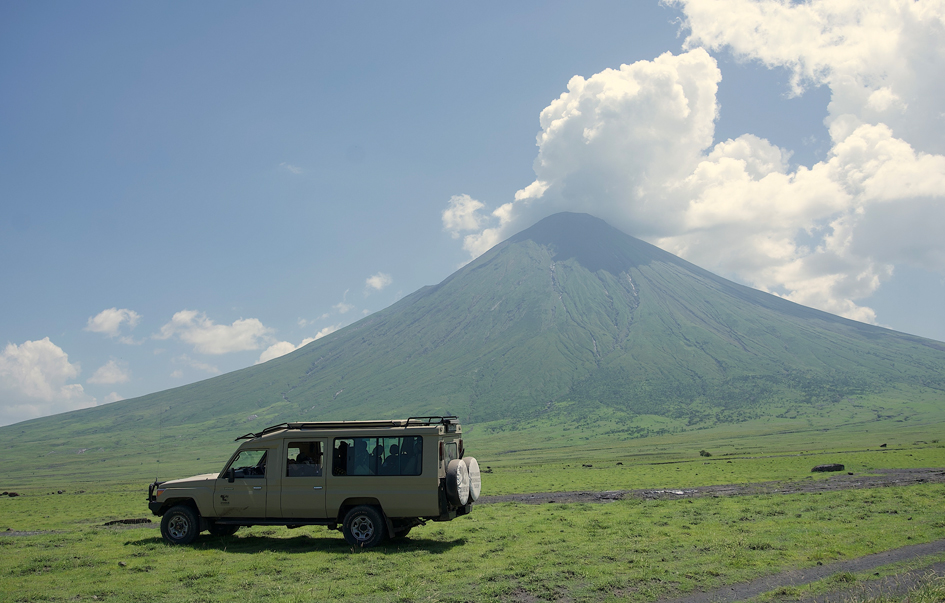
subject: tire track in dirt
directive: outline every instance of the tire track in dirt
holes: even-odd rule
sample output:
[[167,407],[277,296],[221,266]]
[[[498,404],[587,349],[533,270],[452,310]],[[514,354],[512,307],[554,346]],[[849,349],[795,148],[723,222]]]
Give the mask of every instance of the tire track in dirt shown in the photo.
[[913,485],[923,483],[945,483],[945,468],[917,468],[913,469],[881,469],[869,474],[851,474],[834,475],[826,479],[801,481],[779,481],[678,488],[621,490],[603,491],[578,491],[481,496],[476,504],[490,504],[508,502],[532,504],[565,503],[606,503],[630,497],[648,499],[674,499],[772,494],[816,493],[841,490]]
[[[881,469],[868,474],[852,474],[833,475],[826,479],[798,481],[779,481],[680,488],[561,492],[482,496],[476,504],[491,504],[509,502],[532,504],[573,503],[608,503],[626,498],[655,499],[661,500],[709,497],[812,493],[857,489],[904,486],[925,483],[945,483],[945,468],[918,468],[914,469]],[[800,587],[842,572],[863,572],[879,567],[945,552],[945,539],[932,542],[908,546],[852,559],[809,568],[784,571],[747,582],[671,599],[661,599],[656,603],[732,603],[749,599],[782,587]],[[831,601],[847,601],[851,593],[861,598],[906,594],[911,587],[945,576],[945,561],[919,570],[914,570],[804,599],[799,603],[827,603]]]
[[[710,591],[692,594],[678,598],[661,600],[657,603],[731,603],[745,600],[782,587],[800,587],[842,572],[863,572],[882,566],[945,552],[945,539],[932,542],[908,546],[848,560],[802,569],[787,571],[762,577],[749,582],[731,585]],[[812,603],[834,600],[849,588],[843,591],[836,591],[806,600]],[[888,580],[887,589],[891,589],[898,582],[903,586],[904,580],[899,577],[892,577]],[[945,575],[945,563],[938,563],[933,566],[940,575]],[[919,578],[928,575],[928,569],[921,572],[909,572]],[[875,590],[882,590],[878,583]]]

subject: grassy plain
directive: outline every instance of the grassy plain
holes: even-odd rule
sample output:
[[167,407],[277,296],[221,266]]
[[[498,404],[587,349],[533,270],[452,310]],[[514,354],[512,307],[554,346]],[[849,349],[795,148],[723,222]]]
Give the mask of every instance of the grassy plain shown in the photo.
[[[78,478],[21,476],[18,498],[0,497],[0,529],[41,534],[0,537],[0,601],[112,600],[117,601],[413,601],[649,601],[732,584],[762,576],[945,538],[944,484],[830,492],[670,500],[628,499],[605,504],[480,504],[470,516],[414,529],[410,536],[367,551],[351,551],[339,533],[316,527],[295,529],[254,527],[222,539],[204,534],[193,547],[171,547],[163,544],[156,526],[103,526],[108,520],[149,517],[145,502],[146,485],[154,476],[127,459]],[[945,467],[945,443],[938,441],[941,425],[876,421],[831,430],[782,430],[746,425],[628,440],[607,437],[596,424],[577,430],[594,436],[586,440],[555,425],[515,432],[474,427],[467,446],[491,472],[483,476],[486,494],[660,488],[783,480],[827,479],[810,473],[811,465],[839,461],[856,474],[882,468]],[[221,445],[219,451],[201,451],[201,461],[161,462],[164,479],[221,467],[231,449]],[[790,600],[838,586],[836,578],[806,587],[766,594],[760,600]],[[873,575],[842,575],[843,585],[862,583]],[[930,602],[941,590],[940,582],[923,585]]]

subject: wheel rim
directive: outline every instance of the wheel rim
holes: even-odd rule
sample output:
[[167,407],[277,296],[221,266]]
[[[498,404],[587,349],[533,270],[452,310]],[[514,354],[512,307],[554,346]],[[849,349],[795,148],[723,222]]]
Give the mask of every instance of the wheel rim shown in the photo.
[[359,515],[352,520],[350,531],[354,538],[360,542],[367,541],[373,537],[375,530],[373,522],[367,517],[363,515]]
[[168,523],[168,532],[173,539],[181,539],[187,536],[190,528],[190,524],[186,517],[182,515],[174,515]]

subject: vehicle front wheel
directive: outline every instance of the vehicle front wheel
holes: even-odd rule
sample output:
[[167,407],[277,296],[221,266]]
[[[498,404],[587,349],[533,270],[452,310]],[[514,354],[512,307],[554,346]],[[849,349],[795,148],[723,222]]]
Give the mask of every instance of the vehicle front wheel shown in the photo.
[[343,524],[343,534],[345,539],[350,545],[360,548],[370,548],[380,543],[385,537],[386,528],[384,520],[379,510],[373,506],[362,505],[353,508],[346,514]]
[[199,533],[199,519],[196,512],[189,506],[185,505],[177,505],[166,512],[163,517],[161,523],[161,534],[166,541],[171,544],[190,544],[196,539]]
[[211,535],[221,537],[230,536],[237,532],[240,526],[236,525],[216,524],[212,522],[209,526],[208,530]]

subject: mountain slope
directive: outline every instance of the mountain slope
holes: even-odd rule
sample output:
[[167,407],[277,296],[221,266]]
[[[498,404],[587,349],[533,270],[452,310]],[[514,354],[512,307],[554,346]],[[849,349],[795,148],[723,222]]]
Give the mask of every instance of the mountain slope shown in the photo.
[[36,420],[0,429],[0,443],[41,441],[51,433],[93,446],[102,433],[124,433],[130,441],[143,429],[167,429],[195,437],[249,430],[284,420],[376,418],[451,412],[470,422],[561,413],[579,417],[601,406],[623,415],[713,416],[732,421],[770,405],[829,403],[854,394],[904,386],[945,392],[945,344],[847,320],[732,283],[582,213],[554,215],[501,243],[436,286],[422,288],[392,306],[281,358],[188,386],[86,410]]

